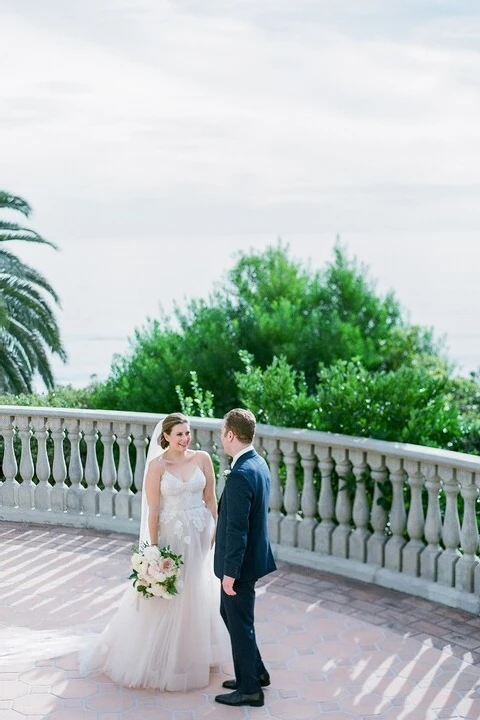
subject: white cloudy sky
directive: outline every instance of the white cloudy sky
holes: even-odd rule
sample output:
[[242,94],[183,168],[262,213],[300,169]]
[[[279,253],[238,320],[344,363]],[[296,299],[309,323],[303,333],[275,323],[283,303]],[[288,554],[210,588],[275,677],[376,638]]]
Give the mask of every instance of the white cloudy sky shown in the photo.
[[368,264],[382,291],[392,287],[415,320],[447,334],[453,358],[469,366],[480,365],[480,339],[476,325],[480,288],[477,269],[480,265],[480,12],[475,0],[136,0],[0,0],[0,65],[0,186],[27,198],[34,208],[31,224],[63,249],[56,254],[46,248],[16,249],[43,270],[62,295],[64,310],[60,317],[71,364],[57,373],[61,381],[81,382],[93,372],[105,376],[113,352],[124,350],[126,336],[161,304],[168,309],[173,299],[207,295],[240,248],[262,248],[282,236],[296,257],[321,265],[330,257],[335,235],[340,234],[350,253]]

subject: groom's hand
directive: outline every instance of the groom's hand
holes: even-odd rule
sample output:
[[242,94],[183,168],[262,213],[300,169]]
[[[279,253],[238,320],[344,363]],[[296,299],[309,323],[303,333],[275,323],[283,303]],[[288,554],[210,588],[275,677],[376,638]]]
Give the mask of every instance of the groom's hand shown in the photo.
[[227,595],[233,596],[237,595],[233,588],[234,582],[235,582],[235,578],[227,576],[224,575],[223,578],[222,583],[222,587],[224,591]]

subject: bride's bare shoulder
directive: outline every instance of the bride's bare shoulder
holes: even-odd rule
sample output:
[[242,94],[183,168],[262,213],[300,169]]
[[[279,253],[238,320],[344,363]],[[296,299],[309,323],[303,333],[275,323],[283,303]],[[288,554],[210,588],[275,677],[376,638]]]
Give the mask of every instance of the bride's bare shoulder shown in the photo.
[[153,472],[162,475],[164,471],[166,466],[166,462],[164,458],[162,454],[152,459],[149,463],[148,468],[148,472]]
[[199,450],[195,451],[195,459],[198,465],[203,469],[209,466],[211,459],[209,453],[205,451]]

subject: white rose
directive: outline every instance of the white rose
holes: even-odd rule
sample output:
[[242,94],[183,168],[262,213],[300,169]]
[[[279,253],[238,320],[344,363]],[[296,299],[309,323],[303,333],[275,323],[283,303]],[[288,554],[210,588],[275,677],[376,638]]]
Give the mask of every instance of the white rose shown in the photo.
[[146,571],[138,571],[138,579],[140,583],[140,584],[148,586],[151,582],[151,578],[148,576]]
[[137,570],[138,575],[143,577],[147,576],[148,568],[148,563],[143,560],[139,563]]
[[134,553],[131,559],[131,563],[133,570],[137,571],[138,572],[142,564],[142,556],[138,553]]
[[162,583],[166,580],[167,576],[164,572],[155,572],[153,577],[158,583]]
[[157,546],[149,546],[144,549],[143,554],[145,559],[150,563],[157,562],[160,557],[160,552]]
[[161,586],[157,585],[153,585],[151,589],[150,590],[151,594],[156,597],[164,597],[165,591],[164,593],[164,589]]

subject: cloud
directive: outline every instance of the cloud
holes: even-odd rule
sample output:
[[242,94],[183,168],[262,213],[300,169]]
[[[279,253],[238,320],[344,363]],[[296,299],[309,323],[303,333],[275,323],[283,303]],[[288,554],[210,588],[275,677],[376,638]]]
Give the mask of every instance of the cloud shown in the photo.
[[[175,268],[178,237],[187,236],[189,244],[185,256],[195,258],[192,267],[182,267],[190,293],[203,295],[218,272],[218,263],[206,277],[198,278],[207,236],[215,237],[206,254],[225,261],[234,250],[254,242],[305,236],[313,246],[316,233],[331,243],[338,232],[347,239],[369,232],[382,253],[382,239],[413,231],[435,250],[434,233],[468,234],[468,253],[472,253],[471,237],[480,229],[478,190],[480,185],[478,117],[480,113],[480,20],[472,16],[470,0],[220,0],[84,0],[75,4],[57,0],[2,0],[1,22],[0,152],[3,186],[26,197],[34,205],[34,227],[66,250],[55,262],[45,259],[47,276],[70,296],[72,309],[79,293],[61,274],[67,260],[77,268],[83,247],[90,253],[82,268],[95,261],[94,244],[102,244],[101,266],[84,296],[96,307],[103,307],[101,278],[113,273],[115,254],[130,245],[140,258],[158,248]],[[117,310],[119,325],[134,322],[127,296]],[[129,284],[130,261],[123,259],[120,284]],[[183,283],[172,273],[170,295]]]
[[[271,203],[297,198],[303,186],[310,188],[305,200],[323,200],[325,187],[359,187],[386,184],[478,183],[479,172],[474,159],[478,145],[476,124],[480,103],[474,80],[479,75],[480,53],[454,45],[445,48],[417,39],[434,35],[439,23],[461,27],[462,17],[435,17],[434,10],[446,12],[448,3],[419,3],[431,13],[418,12],[418,5],[394,3],[391,14],[381,10],[383,3],[365,0],[350,10],[342,1],[335,9],[323,2],[238,3],[217,0],[202,14],[198,2],[145,3],[136,10],[130,2],[87,2],[66,8],[59,2],[21,5],[23,12],[6,16],[8,38],[22,38],[22,52],[12,63],[2,93],[3,116],[10,128],[2,155],[18,179],[27,172],[34,183],[47,183],[51,192],[64,182],[66,166],[73,196],[98,197],[106,189],[118,202],[132,195],[189,198],[209,196],[229,207],[233,201]],[[392,18],[403,19],[405,36],[390,33]],[[18,168],[18,142],[24,149],[24,164]]]

